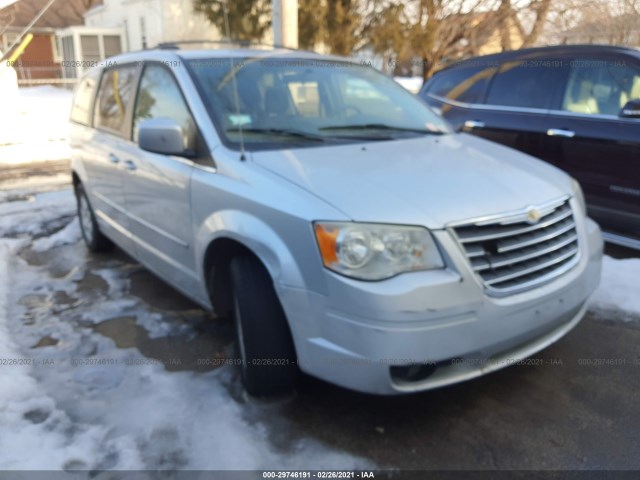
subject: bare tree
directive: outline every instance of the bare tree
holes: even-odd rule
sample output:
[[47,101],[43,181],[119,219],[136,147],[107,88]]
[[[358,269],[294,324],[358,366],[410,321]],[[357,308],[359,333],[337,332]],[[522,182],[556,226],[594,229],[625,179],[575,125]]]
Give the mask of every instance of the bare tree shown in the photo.
[[[413,55],[421,59],[422,72],[425,79],[448,62],[462,58],[480,54],[489,47],[493,50],[508,50],[536,45],[542,37],[551,17],[555,15],[554,5],[551,0],[411,0],[403,2],[390,0],[373,0],[372,14],[364,31],[377,54],[387,55],[391,45],[400,54]],[[397,30],[403,31],[403,35],[398,35]],[[635,2],[640,0],[623,0]]]
[[411,53],[408,49],[408,32],[406,28],[404,5],[388,0],[374,0],[369,3],[362,35],[367,45],[376,53],[382,56],[384,70],[395,70],[398,63],[410,59]]
[[326,4],[321,0],[298,0],[298,42],[300,47],[306,49],[313,49],[323,38],[325,34],[324,18],[326,17]]
[[359,11],[360,3],[358,0],[325,0],[326,6],[326,13],[325,20],[326,28],[324,38],[324,42],[330,49],[331,53],[342,55],[350,55],[358,44],[360,40],[358,34],[362,26],[361,16]]
[[558,39],[563,43],[595,43],[618,44],[624,45],[635,44],[640,40],[640,0],[614,0],[606,3],[596,0],[563,0],[569,9],[573,9],[572,21],[570,25],[555,26]]

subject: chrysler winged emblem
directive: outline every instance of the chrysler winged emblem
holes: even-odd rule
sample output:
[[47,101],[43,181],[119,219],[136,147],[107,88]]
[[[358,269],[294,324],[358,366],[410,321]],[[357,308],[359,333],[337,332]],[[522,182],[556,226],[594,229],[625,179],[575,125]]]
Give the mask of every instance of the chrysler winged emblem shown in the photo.
[[537,209],[532,207],[527,210],[527,222],[531,224],[534,224],[538,222],[542,216],[540,211]]

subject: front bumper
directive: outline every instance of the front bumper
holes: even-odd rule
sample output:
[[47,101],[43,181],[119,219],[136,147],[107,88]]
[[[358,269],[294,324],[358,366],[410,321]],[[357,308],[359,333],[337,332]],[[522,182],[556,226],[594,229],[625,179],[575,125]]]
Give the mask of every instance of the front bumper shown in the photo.
[[[581,226],[581,256],[579,264],[563,276],[544,286],[505,298],[487,296],[464,255],[447,232],[435,232],[436,237],[446,253],[450,269],[405,274],[383,282],[360,282],[327,272],[328,296],[278,285],[277,290],[291,326],[300,368],[311,375],[351,389],[378,394],[396,394],[426,390],[459,382],[502,368],[534,354],[559,339],[575,326],[585,313],[587,299],[599,284],[603,244],[599,227],[588,218]],[[393,375],[391,367],[425,363],[438,365],[431,374],[423,378],[409,380]]]

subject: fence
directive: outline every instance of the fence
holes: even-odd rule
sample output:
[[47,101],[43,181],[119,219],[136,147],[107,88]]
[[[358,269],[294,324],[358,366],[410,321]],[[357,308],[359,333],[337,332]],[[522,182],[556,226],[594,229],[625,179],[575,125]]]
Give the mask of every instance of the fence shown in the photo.
[[6,66],[13,67],[16,73],[19,85],[23,86],[34,85],[71,85],[75,84],[77,80],[74,69],[70,71],[70,67],[64,67],[60,64],[50,63],[34,64],[34,62],[25,63],[20,61],[12,62],[6,61]]

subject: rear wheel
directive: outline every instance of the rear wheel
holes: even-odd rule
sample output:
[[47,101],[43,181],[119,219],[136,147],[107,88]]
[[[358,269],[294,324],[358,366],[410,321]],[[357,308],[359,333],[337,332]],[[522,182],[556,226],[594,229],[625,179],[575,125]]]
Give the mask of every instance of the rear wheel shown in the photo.
[[295,350],[286,317],[275,291],[272,280],[268,272],[258,259],[247,254],[233,258],[230,265],[230,273],[233,292],[233,314],[236,327],[236,335],[238,351],[242,363],[241,370],[243,385],[248,393],[255,396],[263,396],[287,393],[293,388],[298,371]]
[[110,250],[114,245],[100,230],[96,220],[95,215],[91,207],[86,193],[81,183],[76,186],[77,209],[82,235],[86,245],[91,252],[101,252]]

